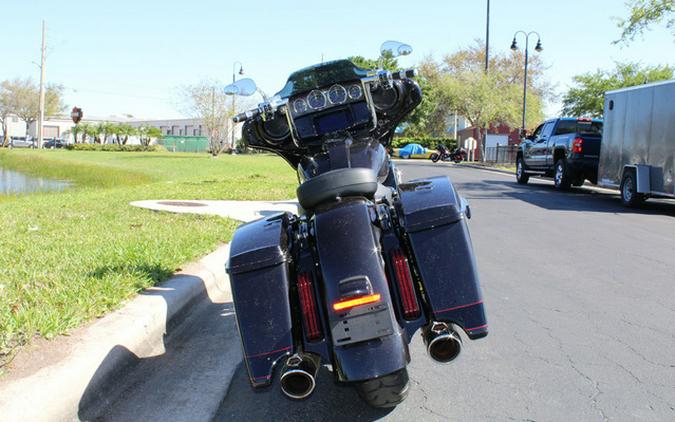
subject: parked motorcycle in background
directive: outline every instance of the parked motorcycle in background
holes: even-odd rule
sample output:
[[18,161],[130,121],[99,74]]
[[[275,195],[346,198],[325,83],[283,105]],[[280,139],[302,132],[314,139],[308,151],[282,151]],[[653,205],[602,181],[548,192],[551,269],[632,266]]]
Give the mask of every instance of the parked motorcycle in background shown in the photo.
[[439,161],[452,161],[457,164],[467,159],[467,155],[466,151],[462,148],[455,148],[451,153],[444,145],[440,144],[436,147],[436,152],[430,155],[430,160],[435,163]]
[[[319,367],[324,363],[338,381],[352,384],[367,403],[376,407],[392,407],[403,401],[408,393],[409,344],[415,332],[420,329],[430,358],[447,364],[458,356],[462,347],[461,330],[471,339],[483,338],[488,332],[473,252],[466,221],[470,215],[468,205],[455,189],[449,177],[433,177],[403,183],[386,151],[399,124],[420,102],[422,94],[413,70],[390,71],[361,69],[345,59],[307,67],[291,74],[282,90],[253,109],[233,117],[235,122],[243,122],[243,139],[250,147],[277,153],[297,171],[300,184],[296,190],[300,208],[298,215],[282,213],[240,226],[234,234],[227,266],[248,375],[253,388],[270,385],[276,371],[284,394],[293,399],[304,399],[313,392]],[[258,90],[252,79],[242,79],[224,89],[230,95],[252,95]],[[393,57],[411,54],[411,46],[390,40],[381,46],[381,55]]]

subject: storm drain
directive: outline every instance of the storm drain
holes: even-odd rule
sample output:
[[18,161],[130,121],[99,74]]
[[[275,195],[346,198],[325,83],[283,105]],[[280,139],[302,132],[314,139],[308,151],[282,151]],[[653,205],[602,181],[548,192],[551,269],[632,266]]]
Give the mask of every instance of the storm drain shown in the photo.
[[190,207],[204,207],[208,205],[206,204],[197,202],[179,201],[159,201],[158,204],[168,206]]

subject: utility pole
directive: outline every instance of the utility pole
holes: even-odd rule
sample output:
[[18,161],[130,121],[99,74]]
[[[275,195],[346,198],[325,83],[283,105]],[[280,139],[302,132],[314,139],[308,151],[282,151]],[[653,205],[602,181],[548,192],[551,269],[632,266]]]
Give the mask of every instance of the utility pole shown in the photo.
[[45,82],[46,40],[45,36],[46,30],[46,24],[44,20],[42,22],[42,34],[41,57],[40,72],[41,70],[40,79],[40,88],[38,130],[38,142],[37,147],[40,148],[42,147],[43,139],[43,128],[45,109]]
[[487,12],[486,33],[486,44],[485,65],[485,72],[486,76],[488,74],[489,66],[489,41],[490,19],[490,0],[487,0]]

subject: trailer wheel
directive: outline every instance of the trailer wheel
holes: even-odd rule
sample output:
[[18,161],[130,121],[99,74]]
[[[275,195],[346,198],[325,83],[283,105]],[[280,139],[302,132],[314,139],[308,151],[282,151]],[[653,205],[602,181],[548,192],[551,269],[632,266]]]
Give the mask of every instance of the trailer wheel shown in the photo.
[[571,186],[571,180],[568,167],[566,162],[564,158],[562,158],[557,161],[555,166],[554,181],[555,187],[559,190],[563,191],[565,190],[569,190]]
[[637,192],[636,180],[634,174],[630,171],[626,171],[623,177],[620,190],[621,190],[621,200],[623,205],[629,207],[634,207],[638,206],[644,202],[646,198],[644,194]]
[[523,160],[521,156],[519,156],[516,161],[516,175],[517,183],[522,184],[527,184],[529,180],[529,176],[525,171],[525,166],[523,162]]
[[378,378],[364,381],[356,384],[356,388],[359,395],[362,399],[372,407],[383,408],[395,407],[406,399],[409,391],[409,378],[406,368],[405,368],[391,374]]

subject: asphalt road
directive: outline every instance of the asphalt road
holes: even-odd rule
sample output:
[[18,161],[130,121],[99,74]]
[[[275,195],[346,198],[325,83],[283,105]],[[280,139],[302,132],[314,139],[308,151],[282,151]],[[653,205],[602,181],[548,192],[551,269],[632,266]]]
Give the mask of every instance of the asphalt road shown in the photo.
[[244,370],[240,365],[217,414],[216,420],[297,420],[340,421],[344,420],[435,421],[675,421],[675,203],[649,201],[641,212],[623,209],[617,196],[582,188],[570,193],[557,193],[550,182],[533,179],[528,186],[517,185],[513,176],[440,164],[400,163],[404,179],[448,174],[471,205],[473,217],[470,222],[490,325],[489,337],[474,342],[466,341],[462,357],[448,365],[436,365],[426,356],[419,336],[411,344],[412,363],[408,366],[413,385],[408,399],[394,410],[380,411],[364,406],[352,388],[334,384],[327,370],[320,373],[316,392],[310,399],[295,403],[284,398],[277,386],[258,392],[250,389]]

